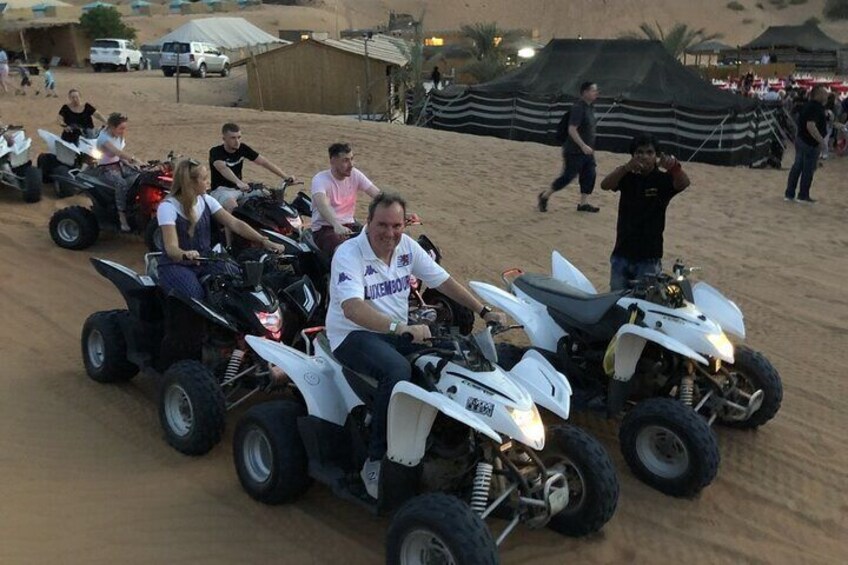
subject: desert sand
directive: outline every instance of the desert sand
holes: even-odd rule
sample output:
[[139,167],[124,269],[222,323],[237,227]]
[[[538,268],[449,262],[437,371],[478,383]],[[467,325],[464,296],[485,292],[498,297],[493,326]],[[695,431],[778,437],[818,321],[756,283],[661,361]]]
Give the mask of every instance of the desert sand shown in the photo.
[[[0,563],[380,563],[388,520],[371,517],[317,485],[296,504],[271,508],[255,502],[240,489],[233,467],[230,441],[236,415],[230,415],[227,438],[207,456],[193,459],[175,452],[162,440],[153,400],[155,383],[144,375],[121,387],[100,385],[86,378],[78,340],[83,322],[91,312],[123,306],[118,292],[89,265],[89,256],[106,257],[141,270],[144,247],[139,237],[105,235],[90,249],[75,253],[55,247],[46,229],[51,213],[64,205],[46,189],[43,201],[26,205],[14,190],[0,190],[0,367]],[[585,539],[566,539],[548,531],[517,530],[502,548],[503,563],[838,563],[848,555],[848,455],[844,401],[848,393],[841,354],[848,343],[847,258],[848,158],[828,160],[816,175],[812,195],[821,201],[813,207],[783,203],[782,192],[792,153],[788,153],[782,171],[686,164],[693,185],[669,207],[665,259],[681,257],[704,268],[701,276],[736,300],[746,316],[750,345],[764,352],[781,373],[785,387],[784,404],[776,419],[755,433],[718,429],[722,460],[717,480],[695,500],[673,500],[640,483],[628,471],[619,453],[615,424],[584,416],[574,420],[600,438],[615,460],[622,488],[618,512],[601,533]],[[237,73],[230,79],[186,80],[183,105],[173,103],[173,83],[156,72],[105,74],[59,69],[56,77],[61,92],[75,85],[102,113],[119,110],[130,114],[128,148],[142,158],[161,158],[170,149],[203,159],[225,120],[241,123],[246,142],[306,180],[326,165],[326,145],[348,139],[356,150],[358,166],[380,186],[402,191],[427,224],[422,228],[443,248],[445,266],[461,280],[499,281],[499,273],[512,266],[547,272],[551,250],[560,249],[600,287],[606,285],[609,253],[614,239],[617,196],[600,192],[594,199],[602,211],[595,215],[577,214],[575,188],[557,194],[544,216],[534,209],[535,195],[559,172],[558,148],[335,117],[268,113],[228,106],[243,90]],[[0,95],[0,119],[24,124],[34,140],[33,156],[44,147],[35,129],[58,129],[54,120],[61,101]],[[623,161],[625,156],[602,153],[597,158],[601,177]],[[245,171],[253,180],[273,180],[250,164]]]

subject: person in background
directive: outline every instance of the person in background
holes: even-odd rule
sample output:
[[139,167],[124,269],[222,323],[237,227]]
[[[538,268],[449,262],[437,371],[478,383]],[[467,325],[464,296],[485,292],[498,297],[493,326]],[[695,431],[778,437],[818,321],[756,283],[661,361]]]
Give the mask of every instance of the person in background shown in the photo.
[[439,70],[438,66],[434,66],[433,70],[431,74],[431,79],[433,83],[433,89],[438,90],[440,86],[441,80],[441,74]]
[[15,65],[14,64],[14,69],[19,73],[21,81],[20,82],[20,86],[16,88],[15,95],[27,95],[28,89],[31,85],[31,81],[29,75],[29,71],[26,66],[22,61],[17,61]]
[[119,217],[121,231],[125,233],[132,231],[126,216],[127,198],[129,190],[128,177],[133,176],[135,171],[125,170],[125,166],[129,165],[137,167],[143,164],[132,155],[125,151],[125,139],[129,117],[119,113],[113,113],[108,116],[106,127],[99,134],[96,143],[97,147],[102,153],[98,168],[98,174],[115,189],[116,206]]
[[797,121],[798,133],[795,140],[796,157],[788,177],[783,201],[790,202],[795,201],[796,187],[799,191],[797,201],[806,204],[812,204],[817,201],[809,196],[814,174],[818,165],[819,154],[823,147],[827,120],[824,104],[827,100],[828,93],[824,86],[818,85],[813,88],[810,94],[810,99],[801,110]]
[[599,94],[597,84],[593,82],[583,82],[580,87],[580,98],[572,106],[569,115],[566,140],[562,147],[563,169],[561,175],[553,181],[550,188],[538,194],[538,210],[546,213],[549,198],[556,192],[567,186],[574,178],[579,176],[580,192],[580,202],[577,207],[577,211],[594,213],[599,212],[599,208],[587,202],[594,189],[596,178],[596,164],[594,156],[594,149],[596,134],[596,122],[593,105]]
[[8,79],[9,75],[9,64],[8,55],[4,49],[0,48],[0,86],[4,93],[8,93],[9,87]]
[[82,102],[80,90],[73,88],[68,93],[68,102],[59,109],[58,122],[63,129],[61,139],[76,144],[81,134],[87,138],[94,138],[94,118],[105,125],[107,120],[90,104]]
[[[44,77],[43,75],[44,83],[45,97],[54,97],[59,98],[55,90],[55,81],[54,76],[50,68],[49,64],[44,63],[42,66]],[[38,95],[40,91],[36,91],[36,95]]]

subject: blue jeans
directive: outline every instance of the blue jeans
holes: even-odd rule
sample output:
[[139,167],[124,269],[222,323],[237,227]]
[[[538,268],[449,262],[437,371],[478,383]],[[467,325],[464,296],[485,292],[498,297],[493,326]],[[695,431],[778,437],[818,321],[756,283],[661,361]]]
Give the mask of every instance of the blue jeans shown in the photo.
[[379,382],[374,402],[371,408],[372,416],[368,457],[373,461],[380,461],[387,451],[387,412],[392,390],[398,382],[411,380],[412,368],[405,356],[420,350],[423,346],[412,343],[396,335],[384,334],[368,331],[354,331],[335,349],[334,355],[344,366],[356,372],[374,377]]
[[787,185],[785,193],[785,197],[790,199],[795,197],[796,187],[800,178],[800,185],[798,194],[798,198],[804,200],[810,198],[809,193],[815,171],[817,166],[819,154],[819,148],[809,145],[799,138],[795,142],[796,153],[795,160],[789,174]]
[[593,155],[586,155],[582,153],[567,153],[563,152],[564,165],[562,174],[554,180],[551,186],[553,191],[559,191],[569,184],[575,177],[579,177],[580,190],[581,194],[592,194],[596,180],[596,163]]
[[662,271],[662,266],[660,258],[633,260],[619,256],[613,255],[610,258],[611,269],[610,282],[610,290],[614,291],[632,288],[631,281],[637,280],[649,275],[659,275]]

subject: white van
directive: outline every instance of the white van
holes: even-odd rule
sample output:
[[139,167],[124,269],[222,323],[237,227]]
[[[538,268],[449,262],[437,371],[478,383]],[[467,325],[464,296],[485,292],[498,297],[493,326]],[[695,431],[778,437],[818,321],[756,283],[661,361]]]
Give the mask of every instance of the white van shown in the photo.
[[142,53],[131,40],[121,39],[104,38],[95,40],[91,47],[89,56],[91,64],[95,72],[99,72],[104,68],[110,68],[116,70],[128,71],[133,68],[140,69],[144,64]]

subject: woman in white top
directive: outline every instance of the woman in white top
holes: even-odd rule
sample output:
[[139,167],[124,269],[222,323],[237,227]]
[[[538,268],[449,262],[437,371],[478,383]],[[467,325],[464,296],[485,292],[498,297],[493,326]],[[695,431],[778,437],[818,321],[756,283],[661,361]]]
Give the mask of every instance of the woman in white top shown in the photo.
[[117,207],[122,233],[131,231],[126,215],[127,199],[129,188],[128,177],[135,176],[137,171],[129,169],[125,170],[124,164],[139,166],[143,163],[124,150],[128,120],[127,116],[117,113],[111,113],[107,119],[106,127],[97,138],[97,147],[102,153],[98,167],[98,172],[101,177],[114,187]]
[[248,240],[260,243],[267,250],[278,253],[284,251],[284,247],[276,244],[227,212],[217,201],[206,193],[210,185],[209,171],[206,166],[192,159],[179,161],[174,172],[171,193],[157,208],[157,219],[162,231],[164,252],[158,263],[159,284],[166,294],[178,294],[184,297],[204,299],[204,292],[199,280],[202,275],[227,272],[233,267],[225,262],[198,263],[193,261],[211,250],[212,219]]
[[4,49],[0,49],[0,86],[5,94],[8,92],[8,77],[9,73],[8,56]]

